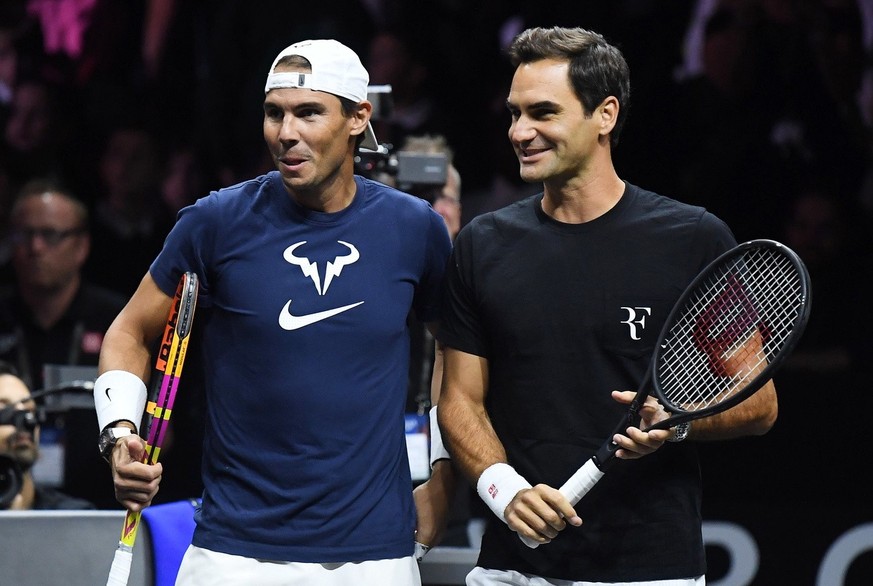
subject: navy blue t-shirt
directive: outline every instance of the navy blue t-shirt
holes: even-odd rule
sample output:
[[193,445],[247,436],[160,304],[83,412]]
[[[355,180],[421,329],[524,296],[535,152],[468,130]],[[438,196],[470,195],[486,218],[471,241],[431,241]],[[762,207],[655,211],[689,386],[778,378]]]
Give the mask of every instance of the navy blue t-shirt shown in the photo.
[[193,544],[213,550],[255,558],[307,562],[333,562],[396,558],[413,554],[415,517],[405,443],[404,418],[409,350],[406,318],[412,308],[423,322],[438,318],[440,285],[451,244],[442,218],[423,200],[357,176],[357,192],[351,205],[338,213],[313,212],[296,204],[286,192],[277,172],[213,193],[181,211],[177,222],[150,271],[161,290],[172,295],[181,272],[192,269],[200,276],[207,411],[204,445],[204,495]]

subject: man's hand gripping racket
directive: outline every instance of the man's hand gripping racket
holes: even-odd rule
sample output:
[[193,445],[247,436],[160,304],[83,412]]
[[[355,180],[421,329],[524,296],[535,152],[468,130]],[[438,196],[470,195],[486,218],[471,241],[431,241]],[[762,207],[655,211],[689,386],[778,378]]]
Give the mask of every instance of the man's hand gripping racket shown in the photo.
[[[649,387],[670,416],[643,430],[664,429],[722,412],[744,401],[768,382],[797,344],[808,320],[811,304],[810,278],[803,262],[792,250],[773,240],[754,240],[742,244],[723,254],[707,266],[685,290],[669,314],[656,342],[650,366],[626,415],[603,445],[559,490],[574,506],[592,489],[613,462],[618,445],[611,438],[616,434],[624,434],[627,427],[640,425],[639,411],[649,394]],[[525,544],[534,549],[540,544],[532,539],[518,535]]]
[[[143,462],[150,464],[157,463],[168,426],[187,350],[198,294],[198,278],[195,273],[187,272],[180,279],[156,361],[156,373],[152,380],[152,396],[157,398],[148,402],[146,409],[151,417]],[[120,540],[108,575],[107,586],[127,586],[132,564],[132,552],[141,518],[141,512],[127,511],[124,521]]]

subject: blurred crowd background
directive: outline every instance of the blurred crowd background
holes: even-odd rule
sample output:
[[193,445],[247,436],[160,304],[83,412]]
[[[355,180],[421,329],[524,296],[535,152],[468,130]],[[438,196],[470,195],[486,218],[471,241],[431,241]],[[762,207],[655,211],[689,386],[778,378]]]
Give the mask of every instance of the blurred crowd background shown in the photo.
[[[390,151],[411,135],[445,136],[461,179],[461,222],[539,190],[518,180],[517,164],[506,134],[510,119],[504,104],[513,70],[503,52],[514,34],[529,26],[581,26],[598,31],[623,50],[631,69],[632,95],[628,123],[614,156],[619,174],[627,181],[683,201],[705,206],[731,224],[739,241],[773,237],[796,249],[813,274],[813,314],[801,348],[777,381],[782,409],[779,421],[750,466],[778,486],[793,485],[778,498],[802,498],[813,492],[862,502],[861,490],[850,478],[856,461],[871,462],[869,442],[851,442],[851,454],[811,437],[828,432],[822,417],[836,418],[847,434],[866,426],[870,414],[867,318],[873,232],[873,0],[612,0],[608,2],[489,0],[323,0],[303,5],[276,0],[0,0],[0,286],[20,301],[0,317],[0,356],[14,347],[26,297],[13,260],[22,241],[52,243],[43,235],[17,231],[10,218],[11,201],[32,180],[52,181],[80,200],[88,209],[90,246],[79,270],[83,281],[127,299],[149,266],[180,208],[212,191],[272,169],[261,133],[263,85],[271,60],[285,46],[306,38],[335,37],[358,51],[375,85],[391,84],[393,108],[379,113],[375,133]],[[197,495],[196,438],[192,433],[175,452],[189,466],[186,474],[166,475],[159,501]],[[98,472],[68,472],[66,490],[106,508],[115,507],[106,466]],[[730,484],[725,448],[706,446],[709,477]],[[837,479],[792,479],[787,472],[826,458]],[[81,451],[98,467],[95,425]],[[862,403],[846,409],[845,394],[862,395]],[[812,399],[828,394],[836,401],[826,408]],[[28,382],[35,391],[43,385],[38,372]],[[94,352],[84,352],[81,363],[97,360]],[[181,414],[177,436],[189,428]],[[720,493],[709,491],[716,511]],[[760,492],[748,498],[777,498]]]

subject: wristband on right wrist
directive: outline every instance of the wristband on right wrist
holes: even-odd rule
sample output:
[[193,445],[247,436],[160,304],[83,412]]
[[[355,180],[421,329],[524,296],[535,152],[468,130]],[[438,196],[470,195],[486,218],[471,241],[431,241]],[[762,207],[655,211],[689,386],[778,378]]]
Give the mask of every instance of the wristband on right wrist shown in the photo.
[[141,379],[132,373],[121,370],[110,370],[99,376],[95,382],[93,393],[99,428],[101,432],[108,426],[121,421],[131,421],[136,429],[143,417],[147,396],[147,388]]
[[506,522],[504,511],[508,505],[520,490],[532,488],[531,484],[515,471],[513,467],[506,463],[495,463],[484,470],[477,482],[477,492],[481,498],[501,521]]

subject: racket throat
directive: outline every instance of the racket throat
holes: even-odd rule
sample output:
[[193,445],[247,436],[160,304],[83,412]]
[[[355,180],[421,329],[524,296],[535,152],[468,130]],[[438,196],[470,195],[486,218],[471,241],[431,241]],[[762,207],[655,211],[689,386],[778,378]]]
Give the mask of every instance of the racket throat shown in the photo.
[[610,441],[604,443],[592,458],[595,464],[600,471],[605,472],[619,459],[615,457],[615,452],[621,447],[611,439],[617,434],[627,435],[627,428],[632,426],[636,427],[640,424],[639,409],[638,405],[632,405],[623,419],[614,429],[609,437]]

